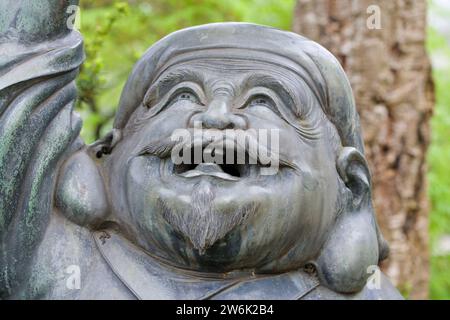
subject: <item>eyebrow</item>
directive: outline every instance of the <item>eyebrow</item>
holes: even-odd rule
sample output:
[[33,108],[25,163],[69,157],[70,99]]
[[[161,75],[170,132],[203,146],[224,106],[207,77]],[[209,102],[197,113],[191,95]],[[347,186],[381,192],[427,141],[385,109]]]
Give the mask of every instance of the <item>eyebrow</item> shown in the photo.
[[[199,85],[204,91],[204,84],[206,80],[203,74],[189,67],[177,68],[174,70],[167,72],[163,72],[161,76],[153,83],[144,98],[144,104],[148,104],[151,105],[155,103],[175,86],[183,82],[193,82]],[[241,92],[245,91],[244,88],[265,87],[271,90],[280,97],[281,101],[296,115],[300,114],[301,104],[291,87],[296,85],[289,86],[286,82],[264,72],[257,72],[247,76],[240,84]]]
[[144,99],[144,104],[155,102],[157,101],[171,90],[175,86],[183,82],[192,82],[196,83],[203,89],[204,78],[202,74],[191,69],[185,68],[178,68],[178,69],[165,73],[154,82],[150,87]]
[[241,89],[249,88],[258,87],[265,87],[272,90],[279,96],[283,103],[287,106],[296,114],[298,114],[297,106],[300,104],[296,96],[291,88],[279,79],[276,78],[271,75],[264,73],[254,73],[245,78],[241,85]]
[[[297,82],[298,78],[291,78],[281,75],[279,77],[275,77],[267,73],[253,73],[242,82],[241,87],[243,90],[247,87],[254,87],[258,86],[267,88],[274,92],[282,101],[285,106],[293,113],[295,117],[301,117],[301,115],[307,113],[311,106],[311,101],[314,97],[307,88],[307,84],[302,84],[301,82]],[[301,126],[299,122],[291,120],[281,109],[284,109],[277,106],[282,118],[296,129],[297,133],[301,136],[313,140],[317,139],[321,134],[318,130],[317,121],[315,123],[310,121],[305,127],[305,122]],[[305,90],[299,90],[299,88],[303,88]]]

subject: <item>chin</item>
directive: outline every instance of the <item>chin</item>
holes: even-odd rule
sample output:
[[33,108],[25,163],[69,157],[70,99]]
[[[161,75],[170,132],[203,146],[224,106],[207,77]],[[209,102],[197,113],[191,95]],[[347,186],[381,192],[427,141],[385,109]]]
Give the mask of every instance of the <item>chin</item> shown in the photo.
[[[280,240],[278,228],[284,229],[287,234],[294,233],[287,231],[293,225],[288,221],[292,213],[288,206],[277,208],[273,205],[280,203],[280,189],[273,185],[261,186],[254,185],[250,178],[237,181],[230,181],[211,176],[202,176],[186,178],[168,174],[160,169],[168,169],[156,160],[137,158],[130,162],[127,181],[128,201],[131,205],[130,209],[140,242],[147,250],[177,266],[190,269],[225,272],[240,268],[257,268],[277,258],[278,253],[287,251],[291,241]],[[149,161],[159,170],[144,170]],[[277,231],[273,231],[273,226],[278,226]],[[289,205],[285,195],[283,201]],[[284,221],[279,221],[280,217],[284,216]],[[152,176],[143,174],[153,172]]]
[[[312,189],[305,194],[304,181],[311,181],[289,168],[282,168],[274,175],[265,176],[258,174],[259,167],[245,166],[230,168],[209,164],[190,167],[178,168],[168,159],[162,159],[152,156],[137,156],[123,162],[122,171],[124,175],[115,175],[110,182],[112,190],[119,187],[117,194],[125,200],[117,203],[126,203],[126,207],[115,207],[115,213],[124,224],[138,244],[151,254],[167,261],[171,265],[192,270],[214,272],[226,272],[238,269],[264,270],[267,265],[280,261],[272,271],[281,270],[308,260],[317,249],[317,243],[323,240],[317,235],[323,233],[326,223],[320,222],[323,217],[320,201],[310,202],[311,197],[321,191]],[[295,259],[284,259],[295,249]],[[312,238],[314,245],[305,248],[304,244],[311,243]]]

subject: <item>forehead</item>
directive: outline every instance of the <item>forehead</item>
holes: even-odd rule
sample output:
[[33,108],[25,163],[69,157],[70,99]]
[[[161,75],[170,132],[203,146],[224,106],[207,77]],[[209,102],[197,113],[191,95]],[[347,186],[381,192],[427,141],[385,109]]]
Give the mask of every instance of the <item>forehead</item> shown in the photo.
[[263,87],[271,91],[297,116],[304,111],[313,107],[313,93],[300,76],[282,65],[267,62],[248,59],[226,58],[219,58],[215,57],[189,60],[166,67],[156,78],[144,98],[144,103],[151,106],[158,101],[175,87],[186,82],[195,82],[210,99],[217,94],[224,94],[233,97],[237,97],[247,94],[251,88]]
[[269,89],[275,94],[297,115],[304,111],[313,107],[318,101],[301,75],[281,64],[246,58],[232,58],[222,57],[206,58],[194,59],[167,66],[156,78],[147,93],[144,100],[156,102],[166,94],[174,87],[185,82],[195,82],[210,97],[223,92],[232,96],[237,97],[246,94],[251,88],[262,87]]
[[237,86],[242,85],[252,85],[255,81],[259,84],[264,83],[278,83],[283,86],[292,88],[301,85],[301,80],[295,73],[288,69],[276,64],[248,59],[218,58],[211,58],[209,59],[193,60],[177,64],[166,68],[160,75],[155,82],[155,84],[168,86],[173,85],[181,81],[193,81],[198,82],[206,86],[211,86],[222,80]]

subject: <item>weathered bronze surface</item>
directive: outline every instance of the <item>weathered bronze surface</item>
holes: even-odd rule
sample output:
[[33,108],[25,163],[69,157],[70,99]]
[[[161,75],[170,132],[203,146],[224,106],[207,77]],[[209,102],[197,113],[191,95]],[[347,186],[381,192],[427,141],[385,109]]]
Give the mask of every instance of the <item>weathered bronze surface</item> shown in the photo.
[[[358,119],[350,86],[344,72],[334,57],[320,45],[293,33],[247,23],[219,23],[184,29],[165,37],[150,48],[135,66],[123,91],[113,130],[105,138],[87,147],[79,137],[82,122],[72,110],[76,96],[75,78],[84,58],[80,34],[67,28],[68,5],[76,5],[78,1],[33,1],[3,0],[0,5],[0,297],[6,299],[397,299],[402,297],[382,273],[372,286],[367,284],[372,268],[388,255],[387,246],[378,229],[371,200],[371,179],[365,159]],[[204,160],[193,167],[174,164],[170,155],[174,145],[169,138],[176,129],[193,129],[195,122],[214,132],[270,129],[279,132],[279,168],[275,175],[262,175],[263,164],[217,165]],[[79,270],[79,286],[70,285],[71,270]]]

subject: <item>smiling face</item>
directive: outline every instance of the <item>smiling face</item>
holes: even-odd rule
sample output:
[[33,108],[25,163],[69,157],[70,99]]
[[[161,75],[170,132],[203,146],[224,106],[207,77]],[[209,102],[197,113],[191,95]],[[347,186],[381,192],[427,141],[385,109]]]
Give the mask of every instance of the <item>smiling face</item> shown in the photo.
[[[236,269],[264,270],[265,266],[280,261],[274,271],[299,267],[317,255],[337,214],[342,188],[336,168],[336,147],[340,142],[334,127],[327,119],[312,92],[297,74],[273,64],[242,59],[211,58],[184,62],[170,66],[152,83],[142,103],[129,120],[121,140],[105,162],[105,169],[109,171],[109,188],[111,193],[114,215],[136,241],[150,252],[180,267],[204,271],[228,271]],[[262,129],[276,131],[279,137],[279,149],[273,150],[279,157],[279,167],[275,174],[263,175],[261,161],[251,165],[249,157],[241,164],[214,164],[204,158],[198,163],[175,165],[170,152],[174,146],[170,139],[176,130],[185,129],[190,133],[197,123],[218,134],[242,130],[259,133]],[[236,145],[230,149],[237,153],[240,147]]]

